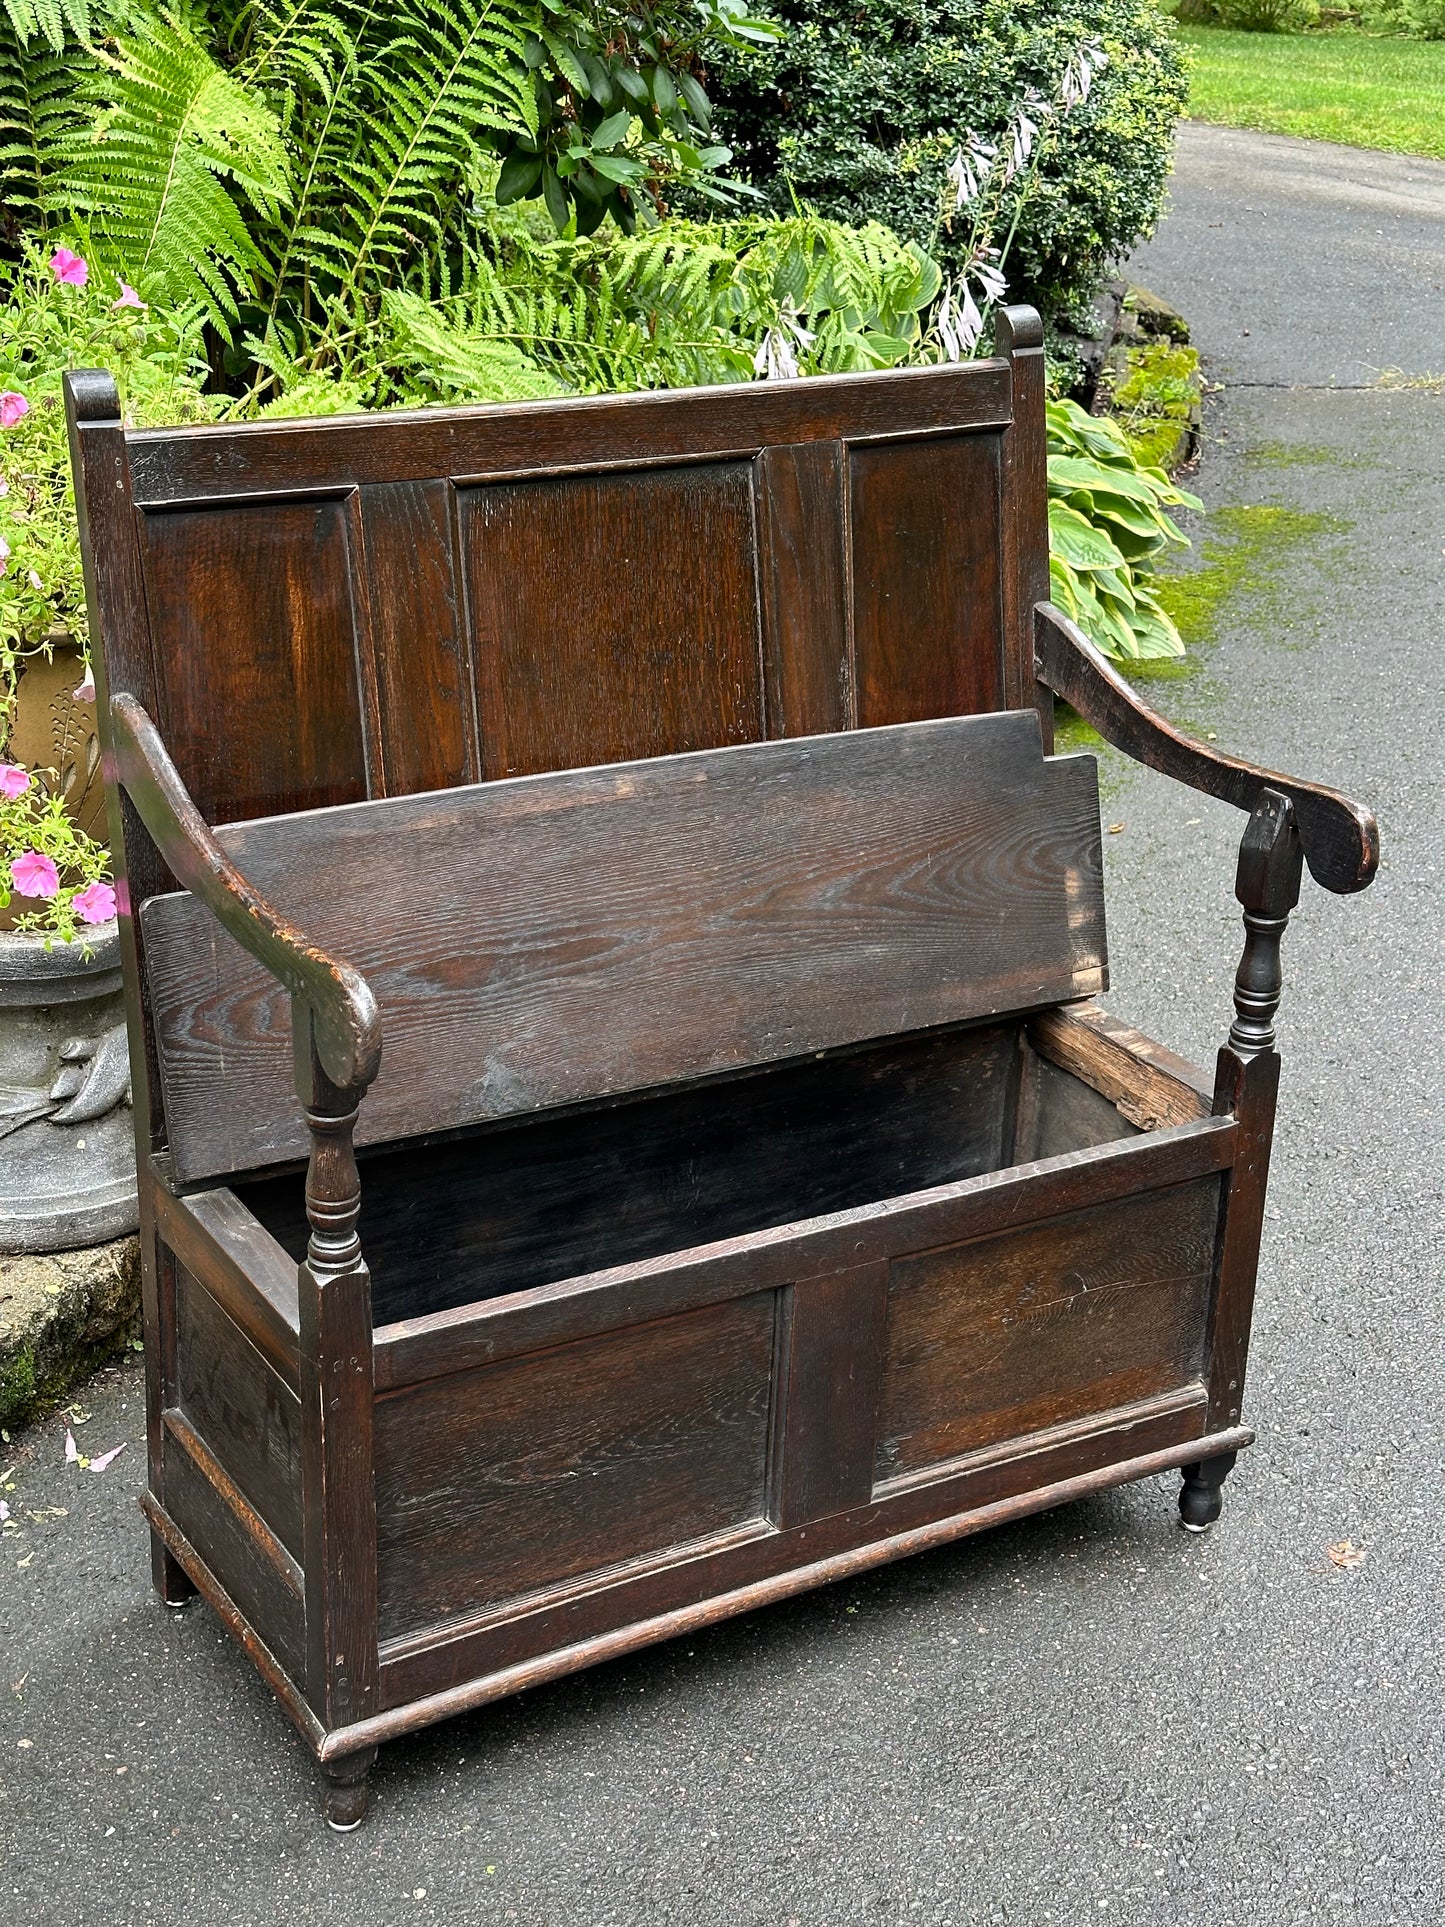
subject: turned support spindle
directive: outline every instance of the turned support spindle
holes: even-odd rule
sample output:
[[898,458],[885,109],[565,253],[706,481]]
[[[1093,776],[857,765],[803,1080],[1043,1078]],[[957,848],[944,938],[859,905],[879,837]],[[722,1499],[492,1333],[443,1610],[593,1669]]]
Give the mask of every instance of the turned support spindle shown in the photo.
[[[357,1230],[361,1198],[353,1135],[366,1082],[338,1086],[324,1069],[308,1007],[297,997],[293,1001],[296,1083],[312,1142],[304,1193],[310,1232],[299,1288],[307,1703],[327,1733],[365,1719],[377,1711],[378,1633],[376,1522],[372,1449],[373,1407],[371,1287]],[[359,1822],[367,1806],[367,1775],[374,1747],[323,1765],[325,1811],[330,1825],[346,1830]]]
[[1302,872],[1302,849],[1291,802],[1279,793],[1266,788],[1255,805],[1241,843],[1235,893],[1243,907],[1246,940],[1234,987],[1235,1016],[1229,1035],[1229,1047],[1245,1062],[1275,1047],[1274,1021],[1282,990],[1280,950],[1290,913],[1298,902]]

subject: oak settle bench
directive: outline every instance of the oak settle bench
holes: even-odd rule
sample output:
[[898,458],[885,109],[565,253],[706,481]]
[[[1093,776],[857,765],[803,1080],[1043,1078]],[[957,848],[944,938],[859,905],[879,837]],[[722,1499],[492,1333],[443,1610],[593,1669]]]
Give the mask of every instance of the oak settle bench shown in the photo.
[[[1305,864],[1332,891],[1362,889],[1378,861],[1373,818],[1341,795],[1216,754],[1158,720],[1048,601],[1042,361],[1037,318],[1010,310],[995,358],[963,367],[521,406],[130,433],[107,376],[77,373],[68,388],[121,906],[143,1215],[151,1525],[156,1586],[171,1605],[200,1589],[264,1675],[320,1761],[331,1823],[357,1823],[378,1742],[608,1656],[1096,1489],[1178,1466],[1186,1524],[1209,1524],[1236,1451],[1278,1070],[1279,945]],[[1231,1030],[1209,1078],[1109,1017],[1095,763],[1051,753],[1054,691],[1125,751],[1247,812],[1237,885],[1247,931]]]

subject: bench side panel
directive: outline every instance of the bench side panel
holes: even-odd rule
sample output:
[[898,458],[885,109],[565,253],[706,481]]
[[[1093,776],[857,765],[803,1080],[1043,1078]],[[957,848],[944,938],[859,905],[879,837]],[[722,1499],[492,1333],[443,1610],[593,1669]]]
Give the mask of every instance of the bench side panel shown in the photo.
[[[1044,760],[1033,713],[1005,712],[562,773],[229,826],[222,837],[239,865],[281,911],[368,976],[382,1006],[383,1068],[361,1112],[360,1142],[384,1142],[779,1061],[862,1041],[1041,1007],[1095,993],[1105,974],[1096,766],[1089,756]],[[304,1154],[305,1136],[290,1085],[288,998],[187,894],[152,899],[142,911],[172,1153],[182,1180],[263,1166]]]

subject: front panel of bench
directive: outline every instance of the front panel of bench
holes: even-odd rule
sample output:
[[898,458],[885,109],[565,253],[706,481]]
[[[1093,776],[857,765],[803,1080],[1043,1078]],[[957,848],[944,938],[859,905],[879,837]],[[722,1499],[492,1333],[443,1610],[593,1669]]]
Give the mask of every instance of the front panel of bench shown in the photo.
[[[1105,971],[1097,781],[1092,757],[1043,759],[1035,714],[1007,712],[562,773],[230,826],[221,837],[248,878],[314,939],[364,972],[380,1001],[384,1041],[381,1074],[361,1110],[359,1142],[382,1142],[807,1055],[837,1046],[1054,1004],[1099,990]],[[188,894],[150,900],[142,915],[171,1149],[182,1180],[254,1168],[305,1154],[306,1138],[290,1083],[289,999]]]
[[208,821],[226,821],[563,768],[1023,704],[1033,690],[1029,605],[1047,587],[1027,575],[1043,553],[1043,526],[1022,530],[1025,502],[1009,484],[1014,398],[1008,363],[510,407],[137,433],[128,437],[142,593],[132,602],[149,635],[105,633],[111,692],[130,688],[156,716],[182,776]]

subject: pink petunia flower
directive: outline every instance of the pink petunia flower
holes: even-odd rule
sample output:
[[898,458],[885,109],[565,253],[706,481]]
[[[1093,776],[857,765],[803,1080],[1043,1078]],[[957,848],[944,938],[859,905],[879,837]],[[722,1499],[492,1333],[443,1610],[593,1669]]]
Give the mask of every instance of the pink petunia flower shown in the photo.
[[23,767],[6,762],[0,762],[0,797],[10,801],[16,799],[27,791],[31,783],[31,776]]
[[72,898],[73,906],[84,922],[88,924],[97,924],[109,921],[116,914],[116,898],[114,888],[109,884],[102,882],[93,882]]
[[57,248],[49,264],[58,283],[81,288],[86,286],[88,278],[88,265],[85,259],[62,246]]
[[16,425],[29,413],[30,405],[27,399],[17,391],[0,391],[0,429],[8,429]]
[[44,583],[36,570],[30,569],[27,573],[30,584],[37,593],[44,594]]
[[72,692],[72,700],[78,702],[91,702],[95,701],[96,691],[92,672],[88,667],[82,681]]
[[133,309],[146,312],[148,304],[142,301],[134,289],[117,274],[117,278],[121,291],[119,298],[111,304],[113,309]]
[[8,543],[0,536],[0,575],[5,574],[8,564],[8,560],[11,552]]
[[59,878],[56,866],[51,858],[35,851],[26,851],[11,862],[10,871],[14,889],[23,896],[45,899],[53,898],[59,890]]

